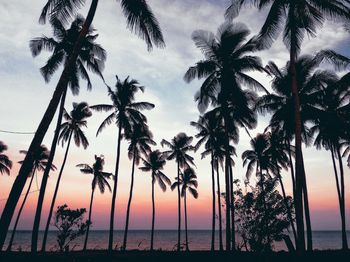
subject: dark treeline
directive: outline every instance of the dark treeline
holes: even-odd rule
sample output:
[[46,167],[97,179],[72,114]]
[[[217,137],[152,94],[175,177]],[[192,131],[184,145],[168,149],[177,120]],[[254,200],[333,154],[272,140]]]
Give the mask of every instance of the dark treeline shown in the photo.
[[[350,156],[350,58],[331,50],[320,50],[313,54],[301,54],[304,35],[314,37],[326,20],[337,22],[347,30],[350,22],[350,1],[343,0],[232,0],[224,15],[225,21],[215,33],[202,30],[193,31],[192,38],[195,44],[203,53],[203,58],[184,71],[184,81],[190,82],[196,79],[202,80],[195,99],[199,112],[199,119],[190,123],[197,130],[196,139],[181,132],[168,141],[163,138],[158,149],[144,112],[157,106],[147,101],[136,101],[136,93],[145,91],[145,87],[131,77],[120,79],[117,75],[115,86],[110,88],[102,74],[107,56],[106,51],[97,42],[98,34],[92,24],[100,0],[91,0],[88,13],[85,18],[77,12],[88,2],[84,0],[48,0],[40,15],[39,22],[43,24],[49,23],[52,28],[52,36],[35,37],[29,42],[33,58],[45,50],[50,52],[50,57],[40,70],[46,82],[62,67],[62,72],[53,94],[28,150],[22,152],[25,156],[13,185],[0,219],[0,250],[4,247],[6,236],[16,208],[25,185],[29,181],[28,188],[15,221],[15,226],[7,249],[11,251],[19,219],[34,178],[39,171],[43,172],[32,231],[31,252],[38,252],[38,235],[47,183],[49,178],[57,180],[46,223],[41,251],[45,251],[50,222],[55,219],[57,229],[59,217],[65,223],[71,214],[80,224],[79,235],[85,235],[83,250],[87,249],[96,186],[102,194],[108,188],[112,196],[110,215],[108,250],[115,250],[114,234],[120,160],[121,154],[127,154],[131,162],[130,174],[131,179],[122,249],[126,251],[136,168],[151,174],[152,206],[151,251],[153,248],[156,208],[155,183],[165,192],[168,186],[177,193],[178,221],[177,250],[189,250],[187,226],[188,196],[198,198],[198,185],[193,154],[200,151],[202,158],[210,158],[211,167],[207,175],[211,177],[212,209],[212,223],[211,250],[230,251],[242,250],[261,251],[272,251],[274,241],[285,241],[289,249],[301,252],[313,250],[312,233],[312,223],[310,215],[307,180],[302,149],[304,144],[329,151],[334,171],[341,222],[342,240],[342,249],[347,250],[344,168],[343,159]],[[92,175],[91,196],[86,223],[81,222],[85,209],[73,211],[62,205],[54,214],[59,187],[72,142],[78,147],[87,148],[90,144],[84,132],[92,112],[108,114],[97,130],[96,137],[108,126],[114,125],[117,139],[115,169],[113,173],[103,171],[104,156],[95,156],[94,164],[77,164],[83,174]],[[164,49],[165,45],[160,25],[145,0],[119,0],[129,29],[145,41],[149,52],[154,46]],[[88,90],[92,89],[89,73],[97,74],[106,87],[110,103],[91,105],[85,102],[74,103],[70,112],[65,109],[65,101],[70,89],[73,95],[79,95],[80,79],[86,80]],[[237,158],[236,147],[240,140],[240,134],[256,128],[259,114],[271,116],[269,125],[256,136],[251,138],[250,146],[241,156],[246,171],[244,184],[252,190],[244,193],[234,172],[234,165]],[[255,6],[259,11],[267,8],[268,12],[258,35],[252,36],[246,25],[234,21],[241,9]],[[284,66],[279,68],[272,60],[265,66],[258,55],[259,51],[269,49],[280,34],[291,56]],[[49,175],[57,167],[53,164],[57,143],[66,149],[57,179]],[[0,173],[9,174],[13,164],[4,153],[8,146],[0,142]],[[50,149],[41,144],[55,114],[59,115]],[[171,181],[163,171],[166,161],[176,161],[175,180]],[[259,72],[272,79],[271,87],[267,88],[251,76],[251,72]],[[287,196],[282,170],[289,171],[292,183],[292,196]],[[219,246],[215,246],[216,215],[218,216]],[[254,174],[257,178],[257,185],[250,185],[250,177]],[[60,247],[62,251],[70,248],[61,238]],[[128,142],[128,152],[122,152],[121,144]],[[185,227],[185,243],[181,242],[181,230]],[[240,234],[243,242],[239,243],[235,236],[236,231]],[[184,226],[182,225],[181,212],[184,212]],[[220,188],[220,178],[224,183],[224,188]],[[288,237],[289,229],[292,233],[293,240]],[[346,71],[341,76],[337,71]]]

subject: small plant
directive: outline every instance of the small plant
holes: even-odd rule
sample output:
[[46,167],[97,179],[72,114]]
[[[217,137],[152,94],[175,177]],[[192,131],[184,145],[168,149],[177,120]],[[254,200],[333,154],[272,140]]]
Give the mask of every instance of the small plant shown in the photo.
[[90,222],[84,219],[84,214],[86,213],[86,209],[84,208],[73,210],[69,209],[67,205],[65,204],[61,206],[58,206],[57,210],[55,214],[54,222],[54,226],[58,229],[57,240],[58,245],[61,252],[65,251],[68,252],[69,250],[69,244],[74,240],[80,236],[84,235],[88,226]]

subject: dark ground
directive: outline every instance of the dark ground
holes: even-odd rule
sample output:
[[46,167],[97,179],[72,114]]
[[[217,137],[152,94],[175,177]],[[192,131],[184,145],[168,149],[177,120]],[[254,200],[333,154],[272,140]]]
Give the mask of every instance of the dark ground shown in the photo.
[[302,255],[293,254],[285,252],[258,254],[254,253],[240,252],[233,253],[211,252],[196,251],[188,252],[175,252],[157,251],[153,252],[141,251],[115,252],[110,254],[105,251],[89,251],[85,252],[73,252],[65,253],[53,252],[33,254],[26,252],[0,252],[0,262],[26,262],[30,261],[41,262],[59,262],[63,261],[72,262],[101,262],[118,261],[122,262],[126,261],[131,262],[149,262],[157,261],[168,262],[183,262],[228,261],[251,262],[269,261],[274,262],[274,261],[285,262],[294,261],[298,262],[307,261],[323,261],[334,262],[343,261],[350,262],[350,252],[338,251],[315,251],[310,253],[306,253]]

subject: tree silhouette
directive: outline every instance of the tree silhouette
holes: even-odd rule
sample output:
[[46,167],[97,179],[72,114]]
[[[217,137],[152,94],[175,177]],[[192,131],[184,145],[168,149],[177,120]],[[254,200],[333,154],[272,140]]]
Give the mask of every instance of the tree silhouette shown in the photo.
[[111,251],[113,247],[114,217],[119,171],[120,149],[122,137],[122,130],[125,133],[130,133],[134,125],[145,123],[147,120],[145,116],[141,113],[141,110],[149,110],[154,108],[153,104],[146,102],[134,102],[136,93],[139,91],[144,91],[144,87],[140,85],[137,80],[126,78],[123,82],[116,76],[117,81],[114,92],[108,85],[108,94],[112,101],[113,105],[104,104],[92,106],[90,108],[99,112],[104,111],[106,112],[113,111],[101,124],[97,131],[97,135],[108,125],[112,124],[115,120],[118,130],[117,149],[114,184],[113,189],[111,211],[108,250]]
[[184,198],[185,224],[186,248],[187,252],[189,249],[188,241],[187,212],[187,191],[196,199],[198,198],[198,194],[197,189],[198,186],[197,177],[194,170],[192,168],[188,167],[182,172],[181,173],[179,179],[175,179],[176,181],[171,185],[171,189],[173,190],[178,187],[181,187],[181,196]]
[[107,180],[108,179],[113,175],[111,173],[103,172],[104,160],[104,156],[99,156],[99,157],[95,155],[95,162],[92,166],[92,167],[87,164],[78,164],[77,167],[79,167],[81,172],[84,174],[92,174],[93,176],[92,185],[91,183],[92,190],[91,194],[89,212],[87,229],[86,230],[86,235],[83,248],[84,252],[86,250],[87,246],[88,239],[90,226],[92,223],[91,217],[92,215],[92,208],[94,196],[94,193],[97,185],[102,195],[105,191],[106,186],[111,193],[111,188]]
[[43,250],[45,250],[46,246],[47,237],[52,216],[55,205],[56,199],[58,193],[59,187],[63,172],[67,159],[69,150],[71,143],[72,137],[77,148],[81,146],[85,149],[87,148],[89,144],[87,138],[81,128],[87,127],[87,118],[91,117],[92,113],[89,106],[85,101],[80,103],[73,103],[73,109],[69,115],[65,109],[63,116],[66,121],[61,126],[61,128],[58,142],[61,142],[63,148],[65,143],[67,143],[66,151],[63,160],[58,176],[56,183],[55,190],[52,199],[51,203],[44,233],[43,242]]
[[10,170],[12,167],[12,162],[8,157],[8,156],[3,153],[8,149],[8,148],[6,144],[3,143],[5,142],[0,141],[0,173],[2,174],[6,173],[4,174],[10,175]]
[[[193,157],[188,154],[188,152],[193,151],[194,147],[191,144],[194,138],[188,136],[184,133],[179,133],[170,142],[164,139],[161,142],[162,147],[167,146],[170,150],[163,152],[166,156],[168,160],[175,160],[177,164],[177,180],[180,180],[181,168],[186,168],[191,166],[189,165],[195,165],[193,161]],[[177,251],[180,251],[181,231],[181,200],[180,185],[177,186],[178,202],[178,232],[177,247]]]
[[[32,173],[30,175],[30,181],[28,187],[21,205],[16,218],[9,243],[7,249],[8,251],[12,251],[11,250],[13,243],[19,220],[26,202],[28,196],[30,192],[34,178],[35,175],[37,175],[36,171],[40,171],[43,172],[48,164],[48,160],[50,152],[49,151],[47,147],[43,145],[41,145],[40,150],[35,153],[34,160],[35,160]],[[21,150],[20,153],[25,154],[27,154],[27,150]],[[55,165],[51,165],[51,170],[55,170],[56,166]],[[24,161],[18,161],[21,165]]]
[[152,151],[148,154],[147,155],[146,159],[143,159],[143,166],[139,168],[141,170],[145,172],[152,172],[152,220],[151,237],[151,241],[150,250],[153,251],[154,236],[155,214],[155,197],[154,186],[157,180],[157,182],[164,193],[166,190],[166,184],[171,185],[171,181],[170,180],[162,171],[166,162],[165,155],[160,152],[159,150],[154,150],[156,151]]

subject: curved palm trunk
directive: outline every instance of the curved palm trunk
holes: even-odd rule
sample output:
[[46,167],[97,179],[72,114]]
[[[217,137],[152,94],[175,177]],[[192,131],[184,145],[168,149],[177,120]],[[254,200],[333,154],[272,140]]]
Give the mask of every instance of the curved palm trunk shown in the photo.
[[188,234],[187,219],[187,205],[186,190],[184,192],[184,208],[185,224],[185,235],[186,247],[186,251],[189,251],[188,240]]
[[214,251],[215,249],[215,219],[216,211],[215,213],[216,208],[215,199],[215,179],[214,162],[213,151],[211,154],[211,162],[212,180],[212,226],[211,243],[211,250]]
[[[86,35],[91,24],[97,8],[98,0],[93,0],[86,20],[75,44],[72,54],[69,58],[67,63],[62,73],[51,100],[39,125],[28,150],[28,154],[27,154],[16,178],[13,184],[12,188],[0,219],[0,250],[2,249],[8,230],[13,215],[28,176],[33,168],[33,153],[39,149],[42,142],[51,123],[61,99],[62,95],[67,88],[69,77],[71,70],[75,64],[82,45],[82,42]],[[40,220],[41,208],[40,213],[36,214],[36,217],[33,230],[36,235],[39,227],[39,224],[37,220]],[[36,252],[37,242],[31,250]]]
[[288,218],[290,222],[292,229],[294,239],[295,243],[297,240],[297,236],[295,227],[292,216],[292,214],[289,204],[288,206],[287,198],[284,185],[280,172],[278,170],[278,174],[277,174],[279,182],[281,186],[282,193],[285,205],[287,210]]
[[[57,179],[55,188],[49,211],[48,217],[45,229],[46,234],[48,234],[49,227],[51,220],[53,212],[55,205],[58,192],[61,179],[68,155],[69,150],[71,142],[72,137],[72,133],[70,133],[68,141],[66,150],[62,164],[59,174]],[[46,244],[46,239],[47,237],[46,235],[45,242]],[[44,250],[44,245],[43,248]]]
[[[62,95],[58,118],[57,120],[56,127],[53,140],[52,141],[50,153],[47,165],[46,166],[41,183],[40,189],[35,216],[33,227],[32,236],[32,252],[37,252],[37,244],[39,229],[40,222],[42,209],[46,188],[49,176],[54,158],[59,136],[60,126],[61,126],[64,108],[67,91],[67,87]],[[46,245],[46,238],[44,238],[44,242]]]
[[154,239],[154,233],[155,217],[155,202],[154,191],[154,187],[155,181],[154,172],[152,172],[152,220],[151,237],[151,243],[150,250],[153,251]]
[[134,154],[132,166],[131,181],[129,196],[126,215],[126,220],[124,233],[123,248],[125,250],[126,250],[127,244],[128,230],[129,224],[129,220],[131,204],[133,195],[134,179],[135,160],[135,151],[134,149]]
[[29,185],[25,194],[25,196],[22,203],[17,215],[16,219],[12,232],[11,236],[7,249],[7,251],[11,251],[12,246],[14,238],[17,228],[20,217],[25,204],[31,188],[35,173],[35,168],[33,171],[32,177],[31,177]]
[[217,193],[218,201],[218,205],[219,223],[219,250],[222,251],[223,249],[222,229],[222,220],[221,203],[221,199],[220,182],[219,165],[219,163],[217,163],[217,186],[218,190]]
[[119,126],[118,136],[117,151],[116,161],[115,174],[114,184],[113,188],[112,199],[111,209],[110,220],[109,239],[108,246],[108,250],[111,251],[113,250],[113,239],[114,227],[114,223],[115,205],[117,192],[118,176],[119,168],[120,156],[121,136],[121,126]]
[[336,147],[339,164],[340,174],[340,191],[342,196],[340,210],[341,214],[342,238],[342,248],[343,250],[347,250],[348,248],[347,236],[346,231],[346,223],[345,204],[345,190],[344,175],[344,171],[343,167],[342,158],[339,145],[337,145],[337,149]]
[[[180,185],[178,182],[177,186],[178,200],[178,236],[177,247],[177,251],[180,251],[180,247],[181,233],[181,202],[180,189]],[[177,180],[179,183],[180,175],[180,171],[179,162],[177,165]]]
[[[296,247],[298,252],[305,252],[305,235],[304,230],[303,197],[303,180],[304,172],[303,168],[302,147],[302,128],[300,108],[300,100],[298,92],[297,78],[296,71],[296,64],[297,52],[296,48],[297,38],[296,33],[294,28],[291,29],[291,41],[290,58],[291,84],[291,89],[294,102],[295,131],[295,148],[296,152],[295,167],[296,172],[295,207],[296,220],[298,236]],[[290,7],[290,10],[294,10],[294,5],[293,0]],[[295,25],[295,21],[290,21],[290,23]],[[292,15],[290,18],[291,19],[295,18]]]
[[287,138],[288,151],[289,163],[291,172],[291,176],[293,192],[293,199],[295,199],[296,192],[295,185],[295,179],[293,163],[291,151],[291,147],[290,142]]
[[91,223],[92,209],[93,202],[94,196],[94,190],[95,192],[94,187],[92,190],[90,202],[89,213],[88,221],[89,221],[87,228],[86,235],[85,239],[84,244],[83,250],[85,251],[87,249],[87,245],[89,233]]
[[231,235],[232,247],[232,251],[235,251],[236,247],[235,238],[235,229],[234,212],[234,200],[233,183],[233,174],[231,162],[229,167],[230,173],[230,195],[231,201],[232,201],[230,210],[231,212]]

